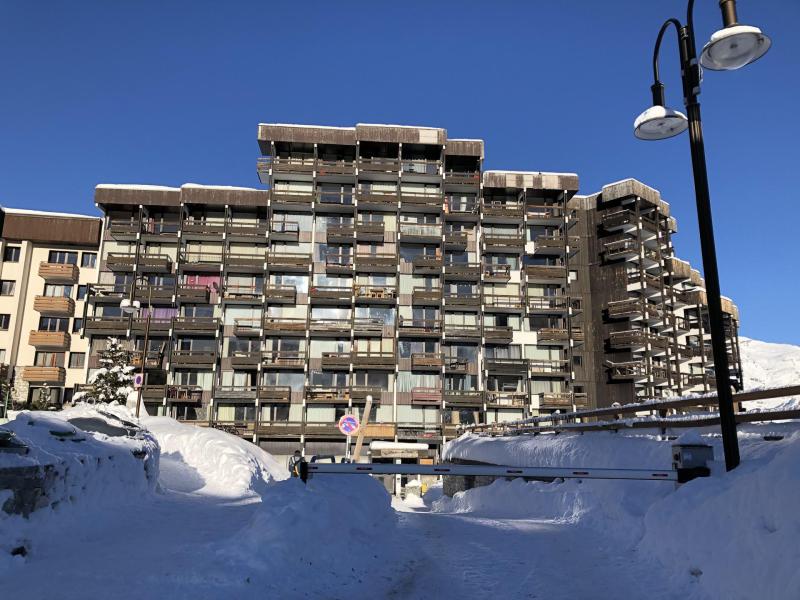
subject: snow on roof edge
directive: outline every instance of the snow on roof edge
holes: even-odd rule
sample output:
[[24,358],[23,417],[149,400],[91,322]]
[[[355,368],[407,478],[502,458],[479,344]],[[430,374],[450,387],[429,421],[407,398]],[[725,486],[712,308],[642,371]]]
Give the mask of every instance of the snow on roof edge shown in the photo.
[[75,218],[81,218],[98,220],[101,217],[97,215],[89,215],[74,213],[70,213],[50,211],[45,211],[7,207],[0,207],[5,212],[11,214],[22,214],[36,216],[51,216]]
[[486,170],[482,172],[485,174],[506,174],[529,175],[544,175],[567,176],[571,176],[578,177],[578,173],[566,172],[553,172],[531,171],[500,170]]
[[179,191],[180,188],[168,186],[145,184],[97,184],[94,189],[131,189],[157,191]]

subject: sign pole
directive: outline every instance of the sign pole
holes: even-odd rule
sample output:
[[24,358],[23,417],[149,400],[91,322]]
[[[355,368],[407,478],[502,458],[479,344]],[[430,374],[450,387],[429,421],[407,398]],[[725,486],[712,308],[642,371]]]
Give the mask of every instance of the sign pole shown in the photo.
[[352,462],[356,463],[359,461],[364,435],[365,430],[368,423],[373,400],[372,395],[366,395],[366,402],[361,424],[358,431],[356,445],[354,450]]

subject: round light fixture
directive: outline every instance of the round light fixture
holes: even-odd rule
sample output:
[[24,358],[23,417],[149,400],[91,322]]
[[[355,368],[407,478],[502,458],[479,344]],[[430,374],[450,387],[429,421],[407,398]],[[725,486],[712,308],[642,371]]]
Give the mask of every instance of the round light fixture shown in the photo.
[[734,25],[720,30],[714,33],[701,52],[700,62],[703,67],[713,70],[733,70],[738,69],[757,60],[767,52],[771,45],[771,40],[756,27],[743,25]]
[[644,140],[660,140],[669,138],[677,135],[688,129],[688,119],[683,113],[663,106],[656,105],[649,108],[639,115],[634,122],[634,133],[637,138]]

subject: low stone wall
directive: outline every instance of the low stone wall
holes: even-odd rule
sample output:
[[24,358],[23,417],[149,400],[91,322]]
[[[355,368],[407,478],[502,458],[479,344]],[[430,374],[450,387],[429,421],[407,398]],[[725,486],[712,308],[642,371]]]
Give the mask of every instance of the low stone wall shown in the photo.
[[49,505],[51,501],[49,496],[58,476],[56,468],[52,465],[45,465],[41,466],[32,466],[0,468],[0,491],[10,490],[11,496],[1,505],[0,509],[9,514],[17,514],[27,517],[34,511]]

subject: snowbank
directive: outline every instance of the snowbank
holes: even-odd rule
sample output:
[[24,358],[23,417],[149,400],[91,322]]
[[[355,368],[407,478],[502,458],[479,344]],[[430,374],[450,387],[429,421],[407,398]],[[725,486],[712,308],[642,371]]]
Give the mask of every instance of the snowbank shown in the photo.
[[182,424],[168,417],[145,417],[140,421],[157,439],[161,447],[162,482],[169,488],[177,491],[198,493],[220,497],[237,498],[261,495],[272,480],[286,479],[289,475],[287,469],[278,463],[272,456],[253,444],[238,437],[216,429]]
[[[577,480],[550,483],[515,481],[502,481],[432,502],[434,511],[471,513],[484,516],[569,521],[598,531],[612,540],[658,559],[672,579],[676,589],[692,580],[713,598],[743,599],[748,598],[790,599],[800,597],[800,544],[800,519],[795,508],[800,492],[800,433],[796,425],[782,428],[785,440],[766,442],[755,425],[740,433],[743,464],[731,474],[724,474],[721,444],[717,435],[703,435],[702,440],[714,446],[716,459],[710,478],[698,479],[677,488],[672,482]],[[465,436],[448,444],[445,456],[500,464],[540,466],[668,468],[672,441],[662,441],[656,436],[592,432],[588,433],[497,438]],[[698,432],[686,432],[687,439],[699,437]],[[772,431],[775,426],[764,426],[762,431]]]

